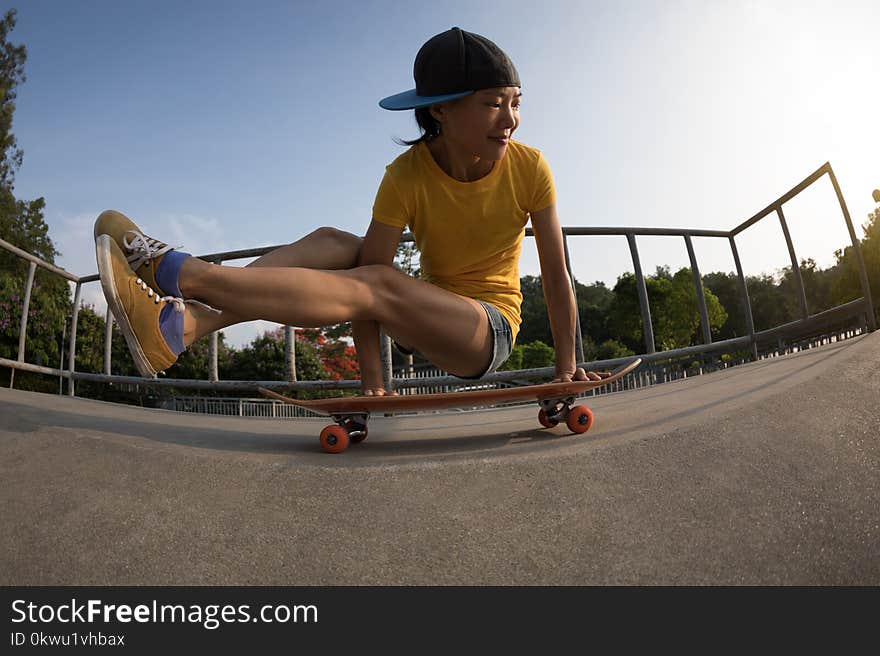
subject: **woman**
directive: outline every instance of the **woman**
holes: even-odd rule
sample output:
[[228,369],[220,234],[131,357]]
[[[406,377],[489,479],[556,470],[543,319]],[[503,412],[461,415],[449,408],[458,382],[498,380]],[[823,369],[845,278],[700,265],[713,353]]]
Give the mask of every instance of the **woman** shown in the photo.
[[[379,105],[390,110],[415,109],[422,136],[388,167],[374,202],[372,221],[364,239],[329,228],[320,229],[300,241],[269,253],[245,268],[212,265],[143,235],[136,225],[117,211],[104,212],[95,224],[98,265],[105,294],[142,374],[150,377],[170,366],[187,346],[205,334],[239,322],[261,319],[288,325],[314,327],[352,321],[364,394],[385,395],[379,351],[379,327],[405,348],[415,349],[439,368],[463,378],[479,378],[498,369],[509,356],[521,322],[518,262],[526,223],[530,218],[538,248],[544,289],[556,351],[556,381],[599,379],[600,375],[577,368],[575,358],[576,305],[565,266],[563,238],[555,206],[555,192],[550,169],[540,152],[511,139],[520,122],[520,80],[514,65],[500,48],[480,35],[453,28],[430,39],[420,49],[414,65],[415,89],[383,99]],[[391,267],[402,232],[409,225],[421,252],[422,280],[413,279]]]

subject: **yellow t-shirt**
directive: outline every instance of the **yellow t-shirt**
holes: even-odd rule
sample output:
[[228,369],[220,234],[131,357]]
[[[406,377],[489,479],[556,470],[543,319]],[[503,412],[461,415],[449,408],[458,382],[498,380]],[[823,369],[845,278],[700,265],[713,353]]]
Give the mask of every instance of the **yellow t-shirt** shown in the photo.
[[540,151],[511,139],[504,158],[496,163],[489,174],[474,182],[461,182],[447,175],[438,165],[424,142],[414,145],[388,165],[373,206],[373,220],[392,226],[411,229],[421,254],[422,277],[427,281],[457,294],[495,305],[510,323],[515,341],[520,326],[522,295],[520,290],[519,263],[522,241],[530,214],[555,204],[555,189],[550,168]]

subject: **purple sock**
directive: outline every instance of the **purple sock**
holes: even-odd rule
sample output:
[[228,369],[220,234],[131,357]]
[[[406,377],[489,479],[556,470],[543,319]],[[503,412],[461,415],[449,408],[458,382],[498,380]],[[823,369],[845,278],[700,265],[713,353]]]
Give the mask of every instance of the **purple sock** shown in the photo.
[[168,295],[176,297],[183,297],[178,285],[179,274],[182,263],[191,255],[188,253],[172,250],[165,254],[160,263],[155,275],[157,283],[165,292]]
[[184,314],[175,311],[173,305],[169,303],[162,310],[160,314],[159,323],[160,330],[170,350],[176,355],[180,355],[185,349],[183,342],[184,322]]

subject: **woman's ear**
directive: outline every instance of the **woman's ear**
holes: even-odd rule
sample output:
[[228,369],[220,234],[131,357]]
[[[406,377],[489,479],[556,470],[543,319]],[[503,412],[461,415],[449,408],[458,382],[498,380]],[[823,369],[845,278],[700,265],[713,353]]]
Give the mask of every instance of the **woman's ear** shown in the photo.
[[447,112],[447,108],[446,103],[437,103],[430,106],[429,109],[431,116],[438,122],[442,124],[445,118]]

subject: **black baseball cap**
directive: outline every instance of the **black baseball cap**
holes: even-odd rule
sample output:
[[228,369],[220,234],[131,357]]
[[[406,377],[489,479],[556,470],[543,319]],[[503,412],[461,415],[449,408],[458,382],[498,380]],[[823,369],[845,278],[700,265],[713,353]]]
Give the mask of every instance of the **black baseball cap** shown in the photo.
[[414,76],[416,88],[384,98],[379,103],[380,107],[390,110],[413,109],[469,95],[480,89],[510,86],[521,86],[518,73],[509,57],[495,44],[483,36],[454,27],[431,38],[420,48],[414,63]]

